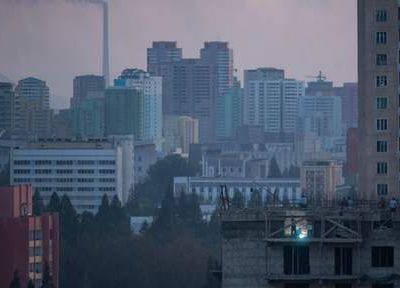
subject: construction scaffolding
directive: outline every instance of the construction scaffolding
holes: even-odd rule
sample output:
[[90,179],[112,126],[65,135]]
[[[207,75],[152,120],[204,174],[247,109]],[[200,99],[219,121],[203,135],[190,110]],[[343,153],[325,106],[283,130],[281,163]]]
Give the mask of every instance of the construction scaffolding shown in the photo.
[[400,213],[391,211],[374,203],[357,203],[350,206],[336,205],[299,207],[294,205],[290,206],[273,206],[256,209],[229,209],[221,213],[222,229],[222,282],[224,288],[241,287],[362,287],[384,288],[400,287],[400,217]]

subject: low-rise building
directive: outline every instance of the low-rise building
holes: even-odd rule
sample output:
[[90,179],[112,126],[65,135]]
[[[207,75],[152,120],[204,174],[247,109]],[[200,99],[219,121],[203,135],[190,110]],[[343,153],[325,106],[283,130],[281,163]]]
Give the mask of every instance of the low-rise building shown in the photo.
[[[12,185],[29,184],[41,194],[45,203],[49,201],[52,194],[56,192],[60,197],[65,194],[70,198],[72,204],[79,213],[85,211],[96,212],[101,203],[101,199],[104,194],[108,195],[110,199],[116,195],[124,204],[127,200],[129,194],[133,188],[133,152],[126,149],[134,144],[122,145],[125,140],[119,138],[114,140],[98,139],[84,141],[75,141],[71,139],[58,140],[51,139],[28,143],[26,147],[16,147],[11,152],[11,158],[10,181]],[[125,141],[132,143],[132,138]]]
[[246,205],[250,201],[252,193],[256,190],[260,192],[263,204],[266,204],[270,199],[274,198],[277,203],[291,202],[293,203],[299,201],[301,196],[300,182],[299,179],[265,179],[243,178],[226,178],[204,177],[174,177],[174,193],[175,197],[179,197],[180,193],[185,193],[189,194],[193,193],[197,194],[200,200],[200,204],[213,204],[218,206],[220,198],[221,186],[226,187],[230,199],[234,197],[235,192],[240,192],[243,196]]
[[0,287],[8,287],[12,280],[15,272],[17,272],[20,280],[21,287],[27,287],[30,279],[36,287],[41,287],[45,266],[48,265],[50,274],[55,288],[59,287],[59,221],[57,213],[45,213],[40,216],[32,216],[32,188],[28,185],[20,185],[22,186],[4,187],[0,187],[0,254],[3,260],[0,266]]

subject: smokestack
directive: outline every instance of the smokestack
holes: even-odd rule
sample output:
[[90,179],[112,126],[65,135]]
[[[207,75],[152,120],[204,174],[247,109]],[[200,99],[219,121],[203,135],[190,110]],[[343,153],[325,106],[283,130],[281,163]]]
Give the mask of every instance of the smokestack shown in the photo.
[[109,54],[109,24],[108,5],[107,1],[103,1],[102,3],[103,9],[103,51],[102,68],[102,72],[105,79],[106,88],[107,87],[108,87],[110,83]]

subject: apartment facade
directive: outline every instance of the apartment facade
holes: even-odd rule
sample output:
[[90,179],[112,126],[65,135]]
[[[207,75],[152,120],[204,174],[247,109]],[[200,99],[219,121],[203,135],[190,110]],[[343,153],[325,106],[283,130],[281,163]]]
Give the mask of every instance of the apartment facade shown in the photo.
[[358,5],[358,67],[359,89],[359,163],[363,163],[359,168],[359,197],[367,199],[391,198],[399,196],[399,101],[399,35],[398,25],[399,13],[399,2],[395,0],[375,0],[363,1],[359,0]]
[[27,287],[30,279],[36,287],[41,287],[45,264],[49,265],[50,272],[55,288],[59,288],[59,256],[59,219],[57,213],[45,213],[40,216],[32,216],[32,187],[28,185],[19,185],[21,186],[0,187],[0,236],[0,252],[4,260],[0,267],[0,287],[8,287],[13,277],[14,272],[18,271],[21,287]]
[[116,86],[132,87],[140,91],[143,95],[143,141],[154,141],[157,145],[159,149],[161,145],[163,119],[162,118],[162,77],[156,76],[150,76],[150,74],[140,69],[125,69],[115,81]]
[[248,125],[260,125],[264,128],[264,132],[273,134],[292,133],[296,132],[300,98],[304,95],[305,88],[303,82],[292,79],[285,79],[283,70],[272,68],[260,68],[256,70],[246,70],[245,75],[244,92],[245,90],[244,103],[245,110],[244,117],[244,122]]
[[65,194],[70,198],[72,204],[79,213],[86,211],[95,213],[100,205],[102,196],[106,194],[110,199],[115,195],[124,203],[128,199],[128,195],[133,186],[133,151],[125,148],[132,145],[121,145],[124,139],[116,138],[112,141],[98,140],[91,142],[75,142],[71,140],[63,141],[43,141],[31,143],[24,147],[12,149],[10,159],[10,181],[11,185],[31,184],[34,190],[39,191],[45,203],[49,201],[52,194],[56,192],[60,197]]

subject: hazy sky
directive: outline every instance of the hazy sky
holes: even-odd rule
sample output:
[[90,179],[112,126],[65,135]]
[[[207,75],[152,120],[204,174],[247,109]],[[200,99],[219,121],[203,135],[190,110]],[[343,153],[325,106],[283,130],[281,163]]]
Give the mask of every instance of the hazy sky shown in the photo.
[[[356,0],[110,0],[110,30],[111,70],[113,79],[126,67],[146,68],[146,48],[151,46],[152,40],[177,40],[179,46],[183,48],[185,57],[197,57],[204,41],[218,40],[229,41],[234,51],[234,61],[241,79],[244,69],[269,66],[285,69],[288,76],[307,81],[306,75],[316,75],[321,68],[333,82],[356,81],[357,77]],[[60,0],[0,0],[0,72],[15,82],[22,77],[34,76],[47,81],[52,93],[51,105],[56,108],[67,107],[72,93],[72,80],[75,75],[91,73],[98,74],[101,70],[101,10],[93,4],[76,3]]]

